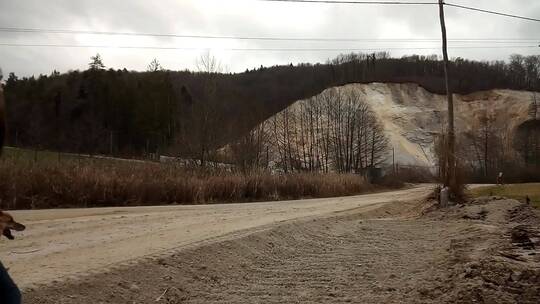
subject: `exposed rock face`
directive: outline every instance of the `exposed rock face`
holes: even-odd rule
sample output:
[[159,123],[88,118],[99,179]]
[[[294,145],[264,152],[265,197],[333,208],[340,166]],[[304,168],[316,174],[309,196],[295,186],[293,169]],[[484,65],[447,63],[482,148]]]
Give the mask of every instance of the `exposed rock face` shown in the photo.
[[[351,84],[336,88],[340,90],[355,90],[357,95],[368,103],[381,121],[390,140],[390,144],[395,150],[396,162],[403,165],[433,166],[435,162],[434,147],[435,138],[445,130],[447,112],[446,97],[428,92],[418,85],[410,83],[404,84],[374,83],[370,84]],[[496,129],[509,135],[505,137],[510,141],[519,126],[530,119],[530,108],[536,98],[540,104],[540,93],[524,91],[502,90],[491,90],[464,95],[455,95],[456,131],[462,132],[477,128],[481,117],[487,114],[493,118],[493,123]],[[298,107],[299,103],[310,102],[304,99],[290,106],[293,108]],[[390,155],[388,162],[393,161]]]

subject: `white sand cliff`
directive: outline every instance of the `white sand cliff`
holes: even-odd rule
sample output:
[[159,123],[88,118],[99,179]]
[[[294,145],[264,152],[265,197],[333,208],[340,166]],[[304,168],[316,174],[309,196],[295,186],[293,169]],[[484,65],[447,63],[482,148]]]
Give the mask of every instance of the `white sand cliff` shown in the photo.
[[[336,88],[340,90],[355,90],[359,97],[368,103],[384,126],[385,131],[389,138],[391,147],[395,149],[396,162],[402,165],[433,166],[435,162],[434,151],[434,140],[445,129],[447,112],[446,96],[430,93],[417,84],[408,83],[402,84],[372,83],[370,84],[351,84]],[[529,107],[534,101],[535,95],[540,103],[540,94],[526,91],[504,90],[488,90],[465,95],[454,95],[457,133],[477,127],[480,117],[487,113],[494,118],[494,123],[497,129],[508,134],[512,134],[518,126],[529,119]],[[299,101],[291,105],[290,109],[295,110],[301,103],[310,102],[309,99]],[[387,162],[392,162],[391,156]]]

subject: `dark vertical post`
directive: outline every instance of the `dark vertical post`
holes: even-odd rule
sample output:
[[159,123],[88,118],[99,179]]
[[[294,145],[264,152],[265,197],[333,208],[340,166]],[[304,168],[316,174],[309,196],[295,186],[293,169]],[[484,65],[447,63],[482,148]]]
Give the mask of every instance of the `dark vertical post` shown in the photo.
[[392,157],[393,171],[394,176],[396,173],[395,158],[395,149],[393,146],[392,151]]
[[113,132],[111,129],[109,136],[110,134],[110,139],[109,137],[110,141],[109,143],[110,145],[110,153],[109,153],[112,157],[113,153]]
[[445,185],[450,186],[454,185],[455,179],[455,142],[454,119],[454,115],[453,96],[450,88],[449,79],[449,67],[447,47],[447,39],[444,10],[444,0],[439,0],[439,9],[442,38],[442,46],[444,65],[444,69],[446,90],[448,107],[448,138],[446,150],[446,159],[447,167],[445,179]]
[[267,145],[266,150],[266,169],[270,168],[269,167],[269,148]]

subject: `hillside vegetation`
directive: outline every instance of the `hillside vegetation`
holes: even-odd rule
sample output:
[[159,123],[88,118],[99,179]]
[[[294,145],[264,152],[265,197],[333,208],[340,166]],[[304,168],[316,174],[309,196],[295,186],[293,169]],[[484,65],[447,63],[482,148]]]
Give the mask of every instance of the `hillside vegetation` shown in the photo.
[[[237,74],[202,72],[156,70],[147,72],[105,69],[103,64],[93,64],[87,71],[74,71],[19,79],[16,75],[10,74],[5,85],[8,120],[8,144],[25,147],[37,147],[70,152],[113,154],[121,155],[163,152],[200,159],[201,163],[212,157],[216,149],[239,138],[261,122],[298,100],[316,95],[328,88],[349,83],[392,82],[414,82],[434,93],[444,93],[444,87],[442,63],[434,56],[413,56],[392,59],[387,53],[343,55],[324,64],[307,64],[261,68]],[[496,88],[540,90],[540,56],[525,57],[516,55],[508,62],[481,62],[457,59],[451,62],[451,86],[455,92],[464,93]]]

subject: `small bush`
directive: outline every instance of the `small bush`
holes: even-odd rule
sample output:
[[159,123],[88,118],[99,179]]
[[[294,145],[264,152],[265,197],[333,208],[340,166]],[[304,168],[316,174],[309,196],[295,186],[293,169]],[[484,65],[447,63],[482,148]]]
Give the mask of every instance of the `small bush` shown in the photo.
[[428,168],[412,166],[402,166],[394,170],[391,168],[387,168],[388,174],[385,175],[376,183],[382,186],[389,188],[398,188],[402,187],[407,183],[431,183],[436,182],[436,178],[433,174]]

